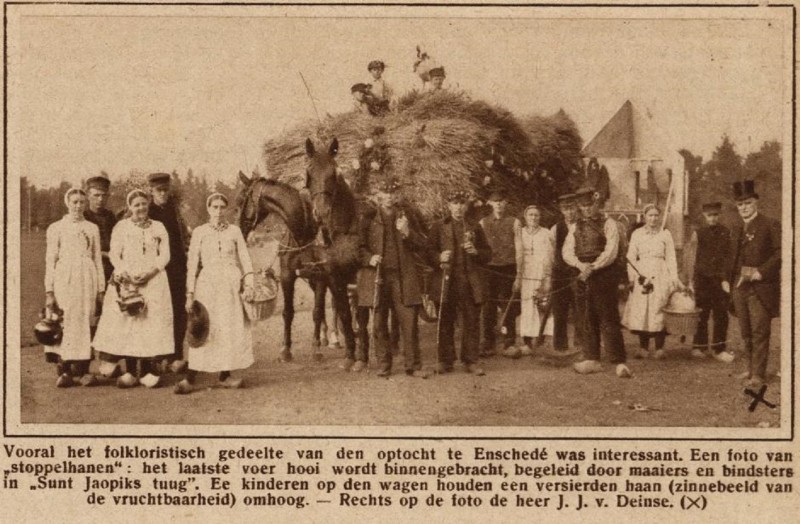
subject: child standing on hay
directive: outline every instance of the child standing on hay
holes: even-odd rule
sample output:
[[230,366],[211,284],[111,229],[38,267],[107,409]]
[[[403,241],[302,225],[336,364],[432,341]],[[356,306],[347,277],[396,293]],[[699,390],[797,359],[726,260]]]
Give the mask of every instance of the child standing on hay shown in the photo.
[[252,263],[241,230],[236,226],[228,223],[223,216],[228,204],[228,199],[220,193],[214,193],[207,198],[206,205],[210,217],[209,222],[196,228],[192,236],[189,252],[187,279],[186,312],[191,315],[195,310],[195,302],[202,304],[208,312],[208,336],[191,344],[188,350],[188,371],[185,378],[176,385],[174,393],[184,394],[192,391],[197,372],[219,372],[219,386],[230,388],[242,387],[242,378],[231,378],[231,371],[249,367],[254,361],[250,324],[245,315],[240,294],[243,272],[245,281],[253,279]]
[[452,371],[455,358],[454,338],[456,317],[460,314],[462,318],[461,357],[465,372],[481,376],[486,372],[478,365],[480,332],[480,308],[487,296],[483,267],[491,258],[491,249],[481,228],[464,220],[470,195],[464,191],[453,191],[447,197],[449,215],[431,235],[432,246],[439,254],[443,285],[440,308],[437,373],[446,373]]
[[388,109],[394,104],[394,93],[392,89],[383,77],[386,66],[384,62],[379,60],[373,60],[368,65],[368,71],[373,78],[369,81],[371,94],[382,104]]
[[424,84],[423,91],[428,92],[433,92],[438,91],[443,89],[443,84],[446,77],[445,71],[444,67],[438,67],[430,70],[428,74],[430,80]]

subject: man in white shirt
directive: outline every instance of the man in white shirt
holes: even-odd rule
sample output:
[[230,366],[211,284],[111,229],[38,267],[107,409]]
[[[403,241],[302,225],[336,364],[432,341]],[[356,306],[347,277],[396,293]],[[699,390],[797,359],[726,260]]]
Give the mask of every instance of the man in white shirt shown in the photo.
[[630,378],[632,374],[626,363],[626,354],[621,329],[617,299],[618,274],[614,267],[619,248],[619,230],[614,220],[603,216],[601,212],[602,196],[591,188],[585,187],[575,192],[581,216],[575,225],[570,227],[564,243],[562,254],[565,262],[579,271],[578,279],[579,293],[585,303],[576,306],[585,308],[584,327],[585,340],[584,360],[574,365],[575,371],[582,374],[601,372],[600,357],[600,337],[602,332],[604,345],[612,363],[616,364],[616,374],[621,378]]

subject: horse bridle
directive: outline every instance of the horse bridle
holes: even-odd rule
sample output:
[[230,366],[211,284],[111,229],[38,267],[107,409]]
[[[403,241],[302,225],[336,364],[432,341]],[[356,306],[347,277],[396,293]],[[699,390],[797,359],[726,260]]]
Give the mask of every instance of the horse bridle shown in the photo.
[[[258,224],[260,218],[259,214],[260,208],[260,202],[262,197],[264,186],[266,182],[263,178],[258,178],[252,183],[255,184],[259,182],[264,181],[265,182],[259,185],[259,192],[254,204],[255,206],[255,212],[253,220],[249,230],[255,230]],[[252,189],[251,189],[248,197],[252,196]],[[247,199],[250,200],[250,198]]]
[[[332,192],[325,189],[324,190],[311,193],[311,197],[312,207],[316,197],[322,195],[327,195],[331,200],[331,204],[328,211],[326,219],[330,220],[330,216],[333,211],[333,204],[336,200],[339,180],[337,178],[338,174],[334,173],[334,186]],[[308,180],[308,170],[306,170],[306,177]]]

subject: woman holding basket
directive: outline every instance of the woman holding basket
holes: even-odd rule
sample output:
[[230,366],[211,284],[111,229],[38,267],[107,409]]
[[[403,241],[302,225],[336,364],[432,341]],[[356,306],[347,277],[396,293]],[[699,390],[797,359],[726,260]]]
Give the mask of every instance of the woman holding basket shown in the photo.
[[245,314],[240,293],[244,273],[244,283],[252,286],[253,278],[252,263],[241,230],[223,219],[228,205],[228,199],[220,193],[214,193],[206,199],[209,222],[195,228],[192,235],[188,258],[186,311],[190,316],[190,330],[197,321],[198,308],[206,308],[208,320],[207,333],[199,337],[189,336],[188,371],[184,379],[175,385],[175,394],[191,393],[198,372],[219,372],[219,386],[230,388],[242,387],[242,378],[231,378],[231,371],[249,367],[254,361],[250,324]]
[[635,230],[631,237],[627,254],[628,263],[628,277],[632,291],[625,306],[622,324],[638,336],[640,347],[633,355],[637,358],[644,358],[648,356],[650,338],[655,338],[655,349],[654,358],[663,359],[666,334],[662,309],[668,303],[670,296],[675,289],[684,289],[678,277],[677,262],[673,238],[669,231],[660,227],[660,210],[653,204],[647,204],[643,210],[645,225]]
[[126,201],[130,216],[117,223],[112,232],[109,255],[114,271],[105,300],[93,345],[100,353],[102,374],[115,377],[119,360],[125,359],[125,373],[117,378],[117,386],[121,388],[134,387],[140,383],[149,388],[158,387],[161,379],[156,360],[173,352],[173,320],[170,291],[164,270],[171,257],[167,231],[162,223],[148,218],[149,194],[139,189],[135,189],[127,195]]
[[549,230],[540,225],[541,211],[537,205],[531,205],[525,208],[523,215],[525,225],[516,233],[515,246],[517,265],[517,275],[513,285],[513,292],[519,292],[521,301],[520,332],[523,338],[522,348],[512,346],[502,353],[505,356],[513,358],[532,355],[534,350],[534,340],[544,335],[553,336],[553,318],[547,313],[551,287],[551,276],[554,259],[554,246]]
[[64,199],[68,212],[62,219],[50,225],[47,230],[46,269],[45,273],[46,311],[63,310],[63,338],[58,346],[45,346],[47,360],[57,363],[58,378],[56,383],[57,387],[68,387],[74,385],[73,376],[78,377],[81,384],[85,386],[96,385],[96,378],[88,372],[91,358],[90,322],[98,302],[102,302],[105,284],[101,259],[99,230],[96,225],[84,219],[83,213],[87,202],[86,192],[78,188],[72,188],[66,192]]

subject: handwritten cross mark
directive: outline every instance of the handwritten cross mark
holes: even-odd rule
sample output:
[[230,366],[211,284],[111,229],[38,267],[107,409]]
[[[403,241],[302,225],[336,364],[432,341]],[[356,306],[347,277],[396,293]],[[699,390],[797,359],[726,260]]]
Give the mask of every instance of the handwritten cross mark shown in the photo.
[[768,401],[764,397],[765,393],[767,389],[767,385],[763,384],[759,389],[758,393],[748,388],[745,389],[745,393],[753,398],[753,399],[749,406],[748,410],[751,412],[755,411],[758,404],[762,403],[771,409],[775,409],[776,405]]

